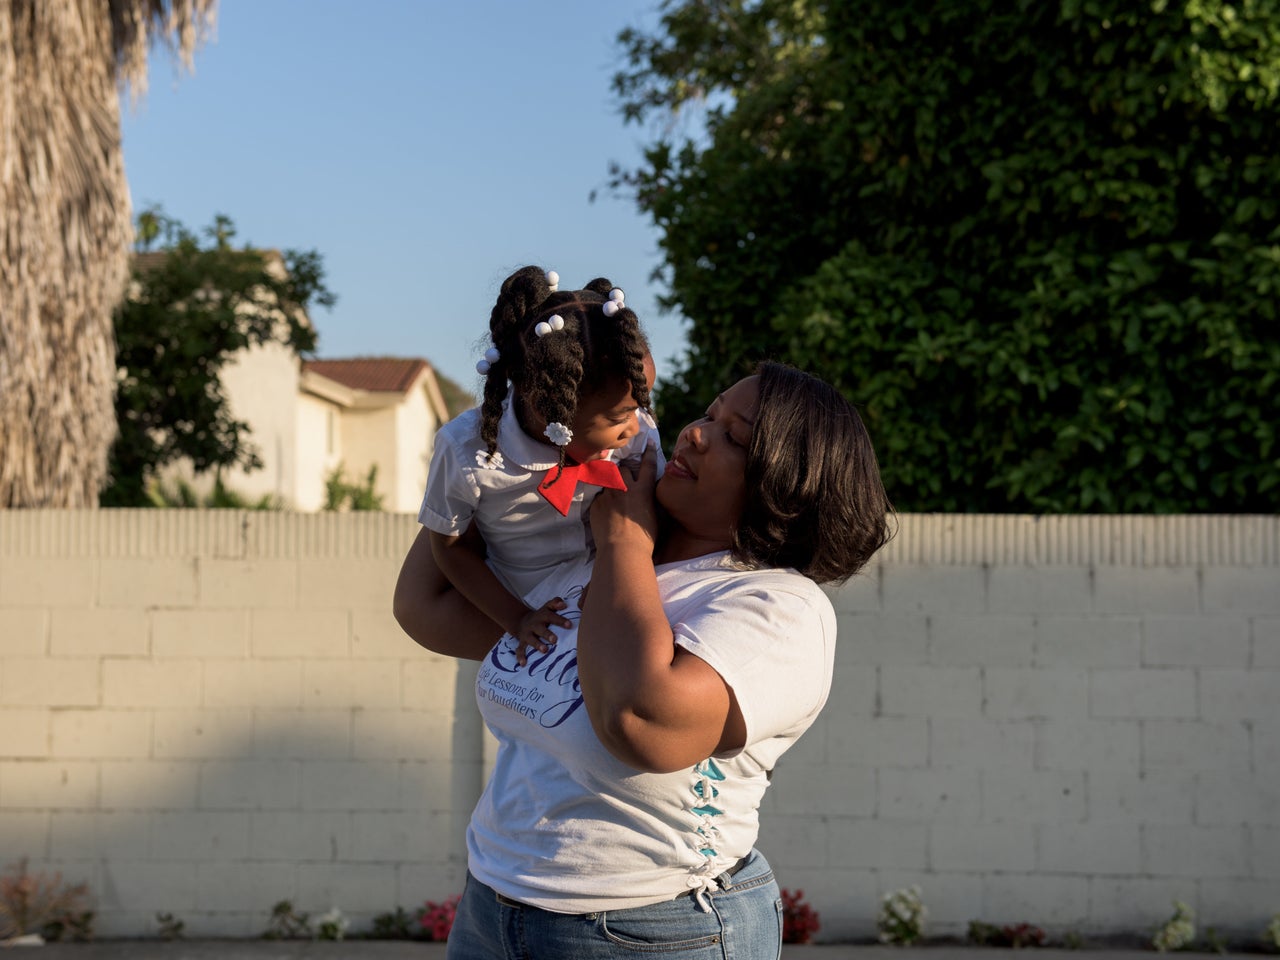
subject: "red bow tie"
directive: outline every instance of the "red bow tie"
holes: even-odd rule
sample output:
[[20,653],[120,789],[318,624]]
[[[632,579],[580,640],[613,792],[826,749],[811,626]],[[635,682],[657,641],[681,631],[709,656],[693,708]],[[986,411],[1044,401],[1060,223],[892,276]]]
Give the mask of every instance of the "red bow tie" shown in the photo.
[[[578,482],[614,489],[625,490],[626,485],[621,476],[618,466],[612,460],[592,460],[578,464],[566,465],[562,468],[553,468],[547,472],[538,488],[538,492],[562,515],[567,516]],[[556,479],[558,469],[560,473]]]

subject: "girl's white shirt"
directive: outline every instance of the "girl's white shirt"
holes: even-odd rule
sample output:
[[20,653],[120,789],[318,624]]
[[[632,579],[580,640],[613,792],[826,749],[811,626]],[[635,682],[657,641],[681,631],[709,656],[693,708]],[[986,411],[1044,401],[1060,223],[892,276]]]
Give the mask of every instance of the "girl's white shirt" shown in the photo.
[[566,563],[530,596],[533,603],[560,595],[570,605],[562,612],[576,627],[557,630],[558,642],[547,655],[530,651],[525,667],[516,662],[514,641],[505,636],[480,665],[475,689],[481,712],[499,744],[493,773],[472,817],[467,836],[470,872],[503,895],[554,912],[581,913],[637,907],[712,888],[715,877],[748,853],[758,837],[758,808],[777,760],[812,723],[828,698],[834,666],[836,620],[829,598],[816,584],[791,569],[744,570],[722,553],[657,567],[658,584],[675,643],[709,663],[733,690],[746,722],[747,745],[735,754],[711,757],[681,772],[645,774],[620,763],[599,742],[583,707],[577,668],[579,600],[590,575],[590,563]]
[[[481,414],[478,406],[461,414],[438,430],[418,521],[428,529],[444,535],[462,535],[474,520],[488,549],[488,564],[509,591],[529,604],[528,594],[563,562],[590,557],[594,550],[587,510],[601,488],[581,483],[575,491],[568,515],[561,515],[536,490],[547,471],[557,466],[558,452],[554,446],[529,437],[520,426],[508,398],[499,421],[496,456],[490,458],[480,434]],[[657,448],[659,477],[665,464],[654,420],[645,410],[637,411],[641,430],[623,449],[611,451],[611,459],[619,463],[640,458],[650,439]]]

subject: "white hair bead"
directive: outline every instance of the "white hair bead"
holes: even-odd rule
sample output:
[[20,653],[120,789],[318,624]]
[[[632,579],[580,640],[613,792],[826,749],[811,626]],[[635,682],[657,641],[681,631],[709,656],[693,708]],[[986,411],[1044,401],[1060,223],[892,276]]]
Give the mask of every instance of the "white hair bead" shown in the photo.
[[490,347],[485,352],[484,359],[490,363],[490,364],[495,363],[500,359],[500,351],[495,347]]
[[618,313],[621,308],[618,302],[613,300],[608,300],[603,305],[602,310],[605,317],[612,317]]
[[563,329],[565,325],[565,321],[560,315],[556,314],[549,318],[549,323],[553,331],[559,331]]
[[545,279],[549,286],[551,292],[557,292],[560,278],[557,272],[553,270],[545,272]]
[[476,363],[476,371],[481,375],[486,375],[490,372],[491,366],[489,361],[482,359]]
[[540,321],[534,328],[536,334],[539,338],[552,332],[552,326],[546,321]]
[[608,299],[611,301],[615,301],[623,304],[625,297],[624,291],[620,288],[615,287],[609,292]]

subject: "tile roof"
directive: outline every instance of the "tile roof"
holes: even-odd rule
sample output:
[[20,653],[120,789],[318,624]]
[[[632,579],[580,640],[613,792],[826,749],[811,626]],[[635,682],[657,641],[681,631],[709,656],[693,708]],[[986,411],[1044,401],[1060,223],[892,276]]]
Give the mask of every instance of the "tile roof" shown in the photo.
[[409,390],[425,368],[430,367],[426,360],[417,358],[365,357],[361,358],[303,361],[303,371],[310,371],[350,388],[374,392],[388,392],[403,393]]

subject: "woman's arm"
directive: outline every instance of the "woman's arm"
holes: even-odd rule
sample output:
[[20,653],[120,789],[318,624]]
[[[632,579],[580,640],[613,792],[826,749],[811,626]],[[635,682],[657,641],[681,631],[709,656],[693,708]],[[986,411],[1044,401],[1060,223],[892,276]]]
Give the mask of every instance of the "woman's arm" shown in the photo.
[[502,635],[502,629],[455,589],[434,559],[427,529],[419,532],[404,561],[395,588],[393,604],[394,616],[404,631],[416,642],[428,650],[457,658],[482,660]]
[[675,645],[674,636],[662,606],[653,564],[656,518],[653,498],[655,453],[649,450],[627,492],[604,490],[596,498],[590,515],[597,551],[589,594],[585,601],[578,639],[579,678],[588,715],[601,742],[622,762],[647,772],[669,772],[689,767],[718,752],[740,748],[745,742],[745,723],[729,686],[709,664]]

